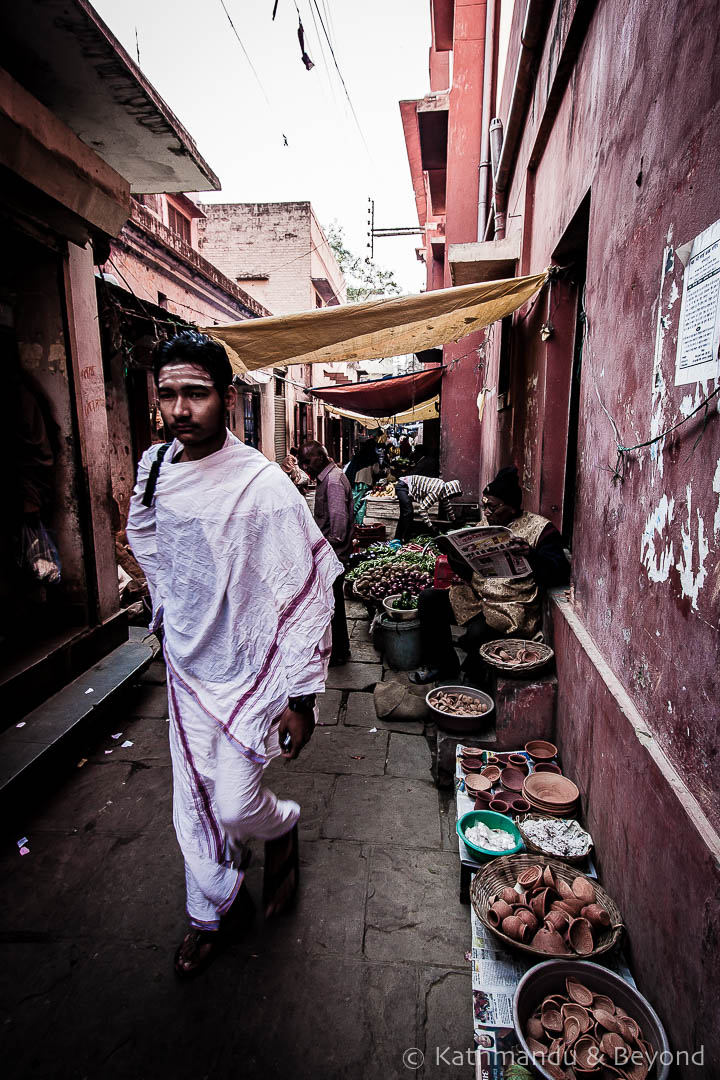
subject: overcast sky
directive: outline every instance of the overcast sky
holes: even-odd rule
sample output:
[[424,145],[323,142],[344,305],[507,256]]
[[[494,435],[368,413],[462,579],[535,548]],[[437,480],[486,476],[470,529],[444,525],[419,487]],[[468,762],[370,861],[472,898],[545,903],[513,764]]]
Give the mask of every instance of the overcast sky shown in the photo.
[[[376,227],[418,225],[398,105],[400,99],[420,97],[428,92],[429,0],[317,0],[363,134],[354,120],[320,26],[314,0],[297,0],[306,36],[306,49],[316,66],[308,73],[301,61],[295,0],[279,0],[276,21],[272,21],[273,0],[224,0],[261,84],[261,90],[219,0],[131,0],[92,0],[96,9],[135,60],[137,32],[142,70],[194,138],[202,155],[222,181],[222,192],[205,197],[207,201],[311,201],[323,225],[338,220],[353,251],[365,255],[368,195],[375,199]],[[425,274],[414,253],[419,236],[376,240],[376,263],[393,271],[405,291],[418,292]]]

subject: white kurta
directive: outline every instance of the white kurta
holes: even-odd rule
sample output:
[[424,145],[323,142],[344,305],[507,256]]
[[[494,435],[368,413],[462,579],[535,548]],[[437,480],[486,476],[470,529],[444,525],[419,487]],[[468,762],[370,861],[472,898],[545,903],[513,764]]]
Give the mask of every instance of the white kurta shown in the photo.
[[279,467],[229,433],[223,449],[197,462],[173,462],[183,445],[173,442],[160,469],[153,506],[141,505],[147,478],[159,446],[150,447],[141,460],[127,527],[129,543],[147,578],[153,600],[153,626],[163,625],[168,676],[175,797],[174,820],[186,863],[189,914],[198,925],[214,925],[234,897],[243,875],[233,863],[235,848],[251,836],[270,839],[288,830],[299,811],[295,803],[285,803],[261,788],[262,768],[278,750],[273,724],[285,708],[289,695],[323,692],[330,649],[330,622],[333,611],[332,584],[343,568],[318,529],[305,502]]

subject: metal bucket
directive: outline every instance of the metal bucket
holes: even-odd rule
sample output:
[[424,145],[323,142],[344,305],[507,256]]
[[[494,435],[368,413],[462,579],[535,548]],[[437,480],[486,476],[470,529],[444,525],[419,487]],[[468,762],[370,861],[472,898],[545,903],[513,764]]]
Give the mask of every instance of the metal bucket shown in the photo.
[[391,668],[402,671],[411,670],[419,667],[422,661],[420,628],[421,624],[419,619],[401,622],[396,621],[384,616],[381,620],[378,632],[380,648],[386,661]]

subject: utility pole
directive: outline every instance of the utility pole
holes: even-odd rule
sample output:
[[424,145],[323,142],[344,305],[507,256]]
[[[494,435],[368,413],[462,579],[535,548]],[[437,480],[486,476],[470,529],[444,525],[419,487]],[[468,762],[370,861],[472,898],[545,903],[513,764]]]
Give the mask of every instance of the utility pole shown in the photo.
[[374,239],[398,236],[424,235],[424,230],[421,226],[375,228],[375,201],[370,197],[368,197],[368,240],[367,247],[370,251],[370,257],[365,261],[372,261],[374,257]]

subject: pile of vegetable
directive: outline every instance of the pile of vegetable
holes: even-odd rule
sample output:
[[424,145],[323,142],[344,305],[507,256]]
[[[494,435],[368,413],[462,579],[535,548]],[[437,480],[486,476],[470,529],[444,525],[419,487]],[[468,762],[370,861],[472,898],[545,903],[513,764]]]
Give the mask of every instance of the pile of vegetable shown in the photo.
[[408,592],[415,597],[422,589],[432,586],[436,551],[423,552],[409,551],[401,548],[398,552],[390,550],[386,556],[379,554],[372,560],[361,563],[348,574],[348,580],[354,581],[356,593],[368,599],[381,600],[388,596]]
[[393,601],[391,607],[395,610],[412,610],[417,609],[418,603],[418,599],[417,595],[413,595],[408,591],[404,591],[400,596]]
[[395,498],[395,482],[385,482],[383,481],[374,486],[368,494],[368,497],[377,498]]

